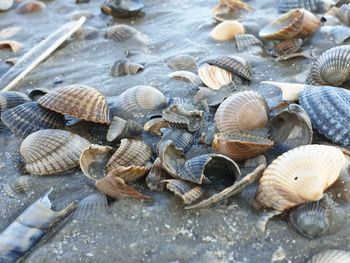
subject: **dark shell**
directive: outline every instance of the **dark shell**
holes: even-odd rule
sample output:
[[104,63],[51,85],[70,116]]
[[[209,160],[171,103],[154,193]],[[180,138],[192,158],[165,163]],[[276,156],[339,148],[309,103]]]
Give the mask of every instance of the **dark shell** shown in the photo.
[[36,101],[41,97],[45,95],[50,91],[44,88],[37,88],[32,90],[31,90],[28,95],[32,100]]
[[143,132],[143,128],[138,124],[135,122],[131,120],[127,120],[127,121],[121,118],[115,116],[111,121],[110,126],[109,126],[106,138],[107,138],[107,141],[111,142],[115,140],[120,140],[126,138],[133,138],[139,136]]
[[82,27],[74,33],[74,36],[79,40],[91,40],[96,39],[99,35],[99,30],[97,28],[91,27]]
[[113,66],[112,67],[111,71],[111,75],[115,77],[130,75],[133,75],[138,73],[142,71],[144,67],[140,64],[128,60],[122,59],[121,60],[117,60]]
[[163,181],[166,182],[166,188],[177,196],[179,196],[182,200],[184,204],[190,204],[197,200],[203,195],[203,191],[201,187],[181,180],[174,179],[171,179]]
[[83,220],[88,218],[91,217],[97,217],[102,213],[106,211],[107,211],[108,204],[106,195],[102,193],[95,193],[86,197],[79,202],[79,205],[77,210],[75,211],[74,215],[75,219],[79,220]]
[[240,52],[248,50],[255,46],[263,46],[263,44],[258,38],[251,34],[238,34],[235,38],[238,51]]
[[36,102],[27,102],[16,107],[9,109],[1,114],[1,119],[4,124],[9,128],[18,136],[22,138],[26,137],[30,134],[39,130],[52,128],[54,129],[64,127],[65,120],[63,115],[50,110],[46,109],[42,107]]
[[278,8],[279,12],[287,12],[293,9],[299,8],[303,8],[309,11],[314,12],[318,11],[319,7],[319,0],[279,0],[278,3]]
[[0,92],[0,114],[8,109],[15,107],[19,105],[30,101],[30,99],[26,94],[19,92],[15,92],[10,91],[6,92]]
[[325,250],[313,256],[307,263],[345,263],[350,262],[350,252],[345,251],[341,250]]
[[191,70],[196,68],[197,67],[196,60],[195,58],[189,55],[178,55],[173,57],[168,60],[167,64],[171,69],[178,70]]
[[126,41],[132,38],[140,43],[147,45],[151,43],[151,42],[147,35],[146,35],[142,33],[136,29],[130,26],[122,24],[118,24],[109,28],[106,32],[105,37],[119,43],[122,42]]
[[141,0],[108,0],[102,5],[101,9],[103,12],[109,15],[116,17],[127,17],[138,14],[142,9],[143,9],[144,5]]
[[174,129],[163,128],[161,130],[163,134],[163,135],[159,143],[161,143],[167,140],[171,140],[175,143],[176,147],[182,149],[185,153],[191,147],[194,142],[194,136],[191,134],[187,132],[182,130]]

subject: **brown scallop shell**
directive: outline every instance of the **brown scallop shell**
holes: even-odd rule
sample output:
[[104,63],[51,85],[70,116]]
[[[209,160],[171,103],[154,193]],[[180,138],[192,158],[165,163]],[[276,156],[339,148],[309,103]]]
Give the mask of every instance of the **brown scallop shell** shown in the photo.
[[266,48],[266,49],[270,55],[275,57],[286,56],[291,54],[295,54],[300,48],[302,44],[302,39],[298,38],[294,38],[292,39],[284,40],[273,46],[270,50]]
[[23,45],[17,41],[11,40],[3,40],[1,41],[0,42],[0,49],[5,48],[9,48],[13,51],[12,52],[16,53],[18,52],[22,49]]
[[307,263],[345,263],[350,262],[350,252],[345,251],[341,250],[325,250],[313,256]]
[[228,85],[233,85],[233,76],[234,76],[231,72],[227,70],[214,65],[204,64],[198,70],[198,74],[201,81],[208,87],[213,90],[219,90],[224,87]]
[[79,84],[71,85],[53,90],[38,100],[38,103],[42,106],[49,109],[62,114],[66,114],[77,118],[98,123],[105,124],[109,124],[109,111],[107,103],[105,96],[95,89],[91,87]]
[[45,9],[46,7],[45,3],[38,1],[34,0],[30,0],[22,3],[17,7],[17,13],[20,14],[26,14],[30,13],[39,12]]
[[169,180],[165,180],[162,182],[166,183],[166,188],[177,196],[181,198],[184,204],[188,205],[194,202],[200,198],[203,194],[203,190],[200,186],[192,184],[191,183],[176,179],[167,179]]
[[131,38],[134,38],[141,42],[147,45],[151,43],[151,42],[147,35],[146,35],[142,33],[138,30],[130,26],[122,24],[119,24],[111,27],[107,30],[105,35],[107,39],[111,39],[115,41],[116,42],[122,42],[126,41]]

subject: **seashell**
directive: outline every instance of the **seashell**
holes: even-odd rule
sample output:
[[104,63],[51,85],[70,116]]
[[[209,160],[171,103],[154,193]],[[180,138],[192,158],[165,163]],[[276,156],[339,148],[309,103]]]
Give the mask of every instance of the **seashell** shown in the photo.
[[267,25],[259,32],[259,36],[266,39],[271,40],[283,40],[295,38],[305,38],[320,28],[320,22],[319,18],[310,12],[304,9],[293,9],[287,13],[282,15]]
[[69,117],[65,116],[66,120],[66,126],[65,130],[67,130],[83,137],[90,141],[92,143],[98,144],[102,144],[106,143],[106,138],[108,130],[108,125],[93,123],[88,121],[75,119],[75,121],[69,121]]
[[312,66],[306,81],[307,84],[318,85],[323,85],[340,86],[350,78],[350,64],[347,58],[350,57],[350,45],[345,45],[332,48],[324,52],[317,60]]
[[106,195],[102,193],[95,193],[90,195],[89,195],[80,201],[77,209],[74,214],[74,218],[78,220],[85,220],[91,217],[99,216],[100,215],[107,210],[108,204]]
[[167,64],[171,69],[180,71],[184,71],[191,70],[197,68],[197,65],[196,60],[193,56],[187,55],[176,55],[168,60]]
[[228,85],[233,84],[233,74],[227,70],[213,65],[205,64],[199,68],[198,71],[199,78],[202,80],[205,85],[214,90],[219,90],[224,87]]
[[44,88],[37,88],[32,90],[31,90],[28,95],[30,99],[34,100],[35,101],[39,100],[37,99],[45,95],[50,91]]
[[345,163],[345,158],[341,150],[331,146],[317,145],[306,145],[291,150],[283,154],[276,159],[268,166],[260,180],[260,184],[256,199],[261,205],[280,211],[284,211],[295,206],[308,202],[320,200],[325,190],[336,181]]
[[310,51],[308,50],[305,51],[293,53],[288,54],[279,56],[276,59],[276,61],[284,61],[295,58],[299,57],[300,58],[312,58],[311,54],[310,56]]
[[153,191],[161,191],[164,189],[165,185],[166,184],[162,181],[166,179],[167,175],[167,174],[163,168],[162,167],[161,162],[159,157],[157,157],[157,158],[154,162],[146,178],[146,183],[149,189]]
[[0,49],[6,48],[10,48],[12,52],[16,53],[20,51],[22,49],[23,45],[17,41],[11,40],[4,40],[0,41]]
[[295,53],[299,50],[301,46],[303,41],[299,38],[294,38],[296,39],[290,39],[284,40],[275,45],[274,46],[274,47],[269,50],[270,49],[267,49],[269,54],[275,57],[284,56]]
[[33,179],[33,177],[25,176],[21,176],[11,180],[6,184],[4,186],[3,190],[2,190],[5,195],[11,197],[15,197],[19,195],[20,194],[28,194],[32,191],[34,191],[34,187],[35,185]]
[[318,88],[320,87],[298,83],[286,83],[282,82],[266,81],[262,81],[261,84],[264,84],[271,85],[278,88],[282,91],[282,100],[285,101],[298,101],[299,99],[300,93],[306,88]]
[[343,23],[349,26],[350,24],[350,6],[349,4],[343,5],[341,5],[336,14],[336,17]]
[[269,129],[270,138],[275,142],[275,147],[282,149],[285,151],[304,145],[311,144],[313,137],[313,132],[310,118],[307,113],[303,108],[296,104],[291,104],[285,108],[279,111],[273,116],[271,117],[268,125]]
[[[70,16],[72,20],[78,20],[82,18],[80,17],[85,17],[86,19],[90,19],[96,16],[91,12],[87,10],[80,10],[72,12]],[[92,27],[84,27],[87,28],[94,28]],[[83,31],[84,33],[84,30]]]
[[109,124],[109,111],[106,99],[100,92],[95,89],[91,87],[79,84],[71,85],[53,90],[38,100],[38,103],[42,106],[46,108],[62,114],[66,114],[77,118],[98,123]]
[[119,24],[109,28],[106,32],[105,37],[108,39],[114,40],[116,42],[123,42],[128,40],[132,38],[134,38],[145,44],[150,44],[151,42],[147,35],[146,35],[142,33],[136,29],[130,26],[121,24]]
[[120,145],[117,150],[113,155],[108,162],[106,166],[108,173],[119,166],[129,166],[133,165],[138,166],[144,166],[151,158],[152,152],[150,147],[142,141],[133,139],[122,139]]
[[244,26],[239,22],[237,21],[224,21],[219,24],[211,31],[210,35],[212,39],[219,41],[225,41],[230,40],[234,38],[239,34],[244,34],[245,32]]
[[11,8],[13,5],[14,1],[12,0],[2,0],[0,3],[0,11],[6,11],[10,9],[11,9]]
[[[79,29],[74,33],[74,36],[79,40],[92,40],[98,38],[99,34],[99,32],[97,28],[91,27],[83,27]],[[77,20],[79,19],[74,19]]]
[[146,166],[137,166],[133,165],[125,167],[126,166],[119,166],[110,171],[110,173],[112,176],[116,176],[124,180],[126,183],[135,181],[143,176],[148,173],[152,165],[146,164]]
[[39,12],[45,9],[46,7],[45,3],[39,1],[33,0],[29,0],[20,4],[17,8],[17,13],[20,14],[26,14],[30,13]]
[[331,263],[329,262],[336,263],[345,263],[350,261],[350,252],[345,251],[341,250],[325,250],[313,256],[307,263]]
[[214,153],[222,154],[229,157],[234,160],[243,160],[251,158],[263,153],[272,148],[274,142],[267,138],[267,134],[263,135],[258,132],[257,134],[253,132],[247,132],[243,133],[238,133],[234,134],[228,133],[223,133],[215,134],[214,139],[212,143],[212,149]]
[[248,62],[244,59],[240,57],[236,56],[218,56],[220,57],[209,58],[211,59],[206,59],[204,62],[208,64],[216,66],[227,70],[247,80],[251,80],[251,68]]
[[319,0],[279,0],[278,3],[278,11],[282,13],[287,12],[293,9],[302,8],[307,10],[311,12],[317,12],[319,8]]
[[334,142],[346,146],[350,146],[350,140],[349,131],[350,127],[348,122],[350,113],[349,109],[350,93],[345,89],[333,87],[320,87],[318,88],[307,88],[303,90],[300,96],[300,104],[308,114],[311,120],[313,126],[318,132]]
[[111,70],[111,75],[114,77],[124,76],[129,75],[133,75],[138,73],[142,71],[144,67],[140,64],[128,60],[122,59],[116,61]]
[[230,20],[236,20],[242,16],[243,14],[252,10],[250,6],[247,4],[238,0],[220,0],[218,5],[214,7],[212,11],[212,15],[215,20],[220,22]]
[[14,58],[9,58],[5,60],[5,63],[9,64],[10,66],[14,66],[17,62],[18,58],[16,57],[12,57]]
[[37,131],[44,129],[51,129],[60,128],[64,127],[65,123],[64,116],[58,113],[49,110],[42,107],[35,102],[28,102],[7,110],[1,114],[1,119],[3,123],[15,133],[18,137],[25,138],[30,134]]
[[194,136],[191,134],[185,131],[176,129],[163,128],[162,131],[163,135],[159,143],[160,144],[165,141],[169,140],[173,141],[176,147],[183,150],[183,152],[187,152],[194,142]]
[[113,16],[119,18],[125,17],[129,17],[135,15],[137,15],[143,9],[144,5],[141,0],[108,0],[102,5],[101,9],[105,14]]
[[252,47],[257,46],[262,47],[263,45],[263,43],[257,38],[254,35],[250,34],[240,34],[235,36],[235,38],[238,51],[241,52],[248,50],[250,50]]
[[329,220],[325,209],[320,206],[319,202],[311,202],[313,203],[308,203],[300,206],[290,212],[289,216],[289,220],[293,227],[298,233],[307,238],[312,239],[322,236],[326,233],[329,228]]
[[172,78],[180,80],[188,81],[192,83],[193,86],[198,87],[201,83],[201,79],[195,74],[191,72],[182,70],[183,71],[178,71],[168,74],[168,78]]
[[45,130],[41,130],[31,134],[23,141],[20,148],[20,152],[26,163],[25,168],[29,173],[37,175],[49,175],[62,172],[73,168],[79,165],[79,158],[84,149],[90,144],[87,140],[77,135],[67,131],[61,130],[47,129]]
[[184,204],[188,205],[199,199],[203,194],[203,190],[200,186],[196,186],[190,183],[181,180],[173,179],[170,179],[162,181],[166,183],[166,188],[177,196],[181,198]]
[[51,208],[52,205],[49,196],[52,191],[52,189],[32,204],[23,212],[18,216],[16,220],[3,231],[0,235],[0,262],[18,262],[31,251],[31,249],[48,235],[52,230],[54,226],[56,226],[66,218],[76,209],[77,205],[75,201],[60,211],[53,211]]
[[205,112],[197,110],[189,111],[186,110],[180,105],[173,104],[163,111],[162,115],[163,119],[169,123],[171,127],[173,127],[181,129],[185,129],[191,132],[193,132],[199,130],[203,123],[203,119],[204,113]]
[[[12,27],[7,27],[1,30],[0,31],[0,38],[7,39],[11,38],[22,31],[23,29],[22,27],[14,26],[10,26]],[[13,0],[4,0],[6,1],[2,1],[2,3],[10,2]]]
[[204,101],[206,101],[209,107],[217,107],[228,97],[239,90],[237,88],[235,85],[230,85],[224,87],[217,91],[204,87],[199,87],[198,93],[194,96],[194,100],[195,104],[199,104],[203,102]]
[[245,91],[236,93],[228,97],[219,107],[216,112],[214,120],[216,126],[220,133],[224,133],[228,132],[233,133],[237,133],[255,129],[259,128],[263,128],[267,126],[269,115],[269,109],[267,103],[263,97],[259,93],[252,91]]
[[26,94],[19,92],[8,91],[6,92],[0,92],[0,114],[8,109],[15,107],[19,105],[30,101],[30,99]]
[[135,122],[131,120],[127,121],[123,119],[116,116],[114,116],[109,126],[106,138],[107,138],[107,141],[111,142],[115,140],[120,140],[120,139],[137,137],[142,134],[143,129],[140,125]]
[[112,147],[107,146],[103,146],[91,144],[82,151],[79,160],[80,167],[83,172],[85,176],[94,181],[102,178],[105,174],[105,166],[106,164],[114,153],[115,149]]
[[153,87],[149,86],[137,86],[130,88],[125,91],[117,97],[113,103],[113,105],[117,110],[121,110],[127,112],[150,110],[149,111],[165,108],[167,104],[167,100],[163,93]]
[[170,126],[168,122],[167,122],[162,118],[154,118],[144,124],[144,131],[149,133],[153,135],[157,135],[160,136],[162,135],[161,128],[169,128]]

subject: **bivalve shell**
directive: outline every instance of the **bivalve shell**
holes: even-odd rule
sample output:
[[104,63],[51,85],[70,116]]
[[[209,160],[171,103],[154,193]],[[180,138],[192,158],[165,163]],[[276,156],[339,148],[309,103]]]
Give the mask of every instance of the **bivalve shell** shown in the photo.
[[128,60],[122,59],[118,60],[117,60],[112,67],[111,71],[111,75],[114,77],[117,77],[129,75],[133,75],[138,73],[142,71],[144,67],[140,64]]
[[197,66],[196,60],[193,56],[187,55],[178,55],[173,57],[168,60],[167,64],[171,69],[179,71],[184,70],[192,70],[196,68]]
[[108,204],[106,195],[102,193],[95,193],[86,197],[79,202],[79,205],[77,209],[74,214],[74,218],[78,220],[85,220],[90,218],[99,217],[102,213],[107,211]]
[[259,46],[259,47],[263,46],[263,44],[258,38],[251,34],[240,34],[235,37],[235,38],[238,51],[241,52],[248,50],[255,46]]
[[234,85],[233,80],[233,74],[229,71],[227,70],[214,65],[204,64],[198,70],[198,74],[202,82],[208,87],[213,90],[219,90],[224,87],[228,85]]
[[30,0],[22,3],[17,7],[17,13],[20,14],[27,14],[37,12],[39,12],[45,9],[46,7],[45,3],[38,1],[34,0]]
[[107,138],[107,141],[111,142],[115,140],[118,140],[126,138],[131,138],[136,137],[142,134],[143,129],[140,125],[135,122],[131,120],[125,120],[116,116],[114,116],[109,126],[106,138]]
[[181,180],[173,179],[170,179],[162,181],[166,183],[166,188],[170,191],[174,193],[174,194],[182,199],[183,203],[187,205],[192,203],[197,200],[203,195],[203,191],[201,187],[192,184]]
[[4,40],[0,41],[0,49],[5,48],[10,48],[12,52],[16,53],[20,51],[22,49],[23,45],[17,41],[11,40]]
[[30,101],[30,99],[26,94],[19,92],[15,92],[10,91],[6,92],[0,92],[0,114],[8,109],[15,107],[19,105]]
[[130,26],[121,24],[116,25],[111,27],[107,30],[105,35],[107,39],[111,39],[118,43],[126,41],[132,38],[134,38],[142,43],[147,45],[151,43],[151,42],[147,35],[146,35],[142,33],[138,30]]
[[350,262],[350,252],[345,251],[341,250],[326,250],[324,251],[319,253],[313,256],[307,263],[345,263]]
[[175,143],[176,147],[182,149],[185,153],[191,147],[194,142],[194,136],[191,134],[187,132],[182,130],[174,129],[163,128],[161,131],[162,131],[163,135],[159,143],[161,143],[167,140],[171,140]]
[[154,118],[144,124],[144,131],[145,131],[153,135],[156,135],[161,136],[162,134],[161,129],[164,128],[169,128],[170,126],[168,122],[167,122],[162,118]]
[[239,34],[244,34],[245,32],[244,26],[239,22],[237,21],[224,21],[219,24],[211,31],[210,35],[214,40],[221,41],[225,41],[233,39],[233,38]]
[[278,3],[278,8],[279,12],[287,12],[293,9],[300,8],[302,8],[312,12],[317,12],[319,8],[319,0],[279,0]]
[[240,18],[243,14],[248,12],[252,10],[250,6],[247,4],[239,0],[220,0],[218,5],[214,7],[212,11],[212,15],[215,20],[220,22],[230,20],[236,20]]

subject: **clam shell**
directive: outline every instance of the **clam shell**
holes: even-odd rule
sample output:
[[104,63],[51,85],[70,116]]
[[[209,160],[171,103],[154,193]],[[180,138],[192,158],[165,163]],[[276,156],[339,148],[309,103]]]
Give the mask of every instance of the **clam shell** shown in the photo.
[[236,93],[228,97],[219,107],[216,112],[214,120],[216,126],[220,133],[225,133],[223,132],[237,133],[255,129],[259,128],[263,128],[267,126],[269,115],[269,109],[267,103],[263,97],[259,93],[252,91],[245,91]]
[[159,156],[154,162],[146,178],[146,183],[149,189],[153,191],[161,191],[164,189],[165,185],[166,184],[162,181],[166,179],[167,174],[163,168],[162,167],[161,162]]
[[320,206],[319,202],[311,202],[313,203],[308,203],[300,206],[290,212],[289,216],[289,220],[293,227],[298,233],[307,238],[313,239],[322,236],[326,233],[329,228],[329,220],[325,209]]
[[33,181],[33,177],[27,176],[21,176],[16,178],[9,181],[9,182],[5,184],[3,189],[2,190],[3,193],[7,196],[11,197],[15,197],[19,195],[20,194],[28,194],[33,191],[34,191],[35,187],[35,182]]
[[244,34],[245,32],[244,26],[239,22],[237,21],[224,21],[219,24],[211,31],[210,35],[214,40],[221,41],[226,41],[232,39],[237,35],[240,34]]
[[6,92],[0,92],[0,114],[8,109],[15,107],[19,105],[30,101],[30,99],[26,94],[19,92],[15,92],[10,91]]
[[38,100],[38,103],[45,108],[49,109],[62,114],[66,114],[77,118],[98,123],[109,124],[109,111],[106,99],[100,92],[95,89],[91,87],[79,84],[71,85],[53,90]]
[[23,46],[20,42],[12,40],[3,40],[1,41],[0,42],[0,49],[6,48],[10,48],[12,51],[12,52],[16,53],[20,51],[21,50]]
[[345,5],[341,5],[340,9],[339,7],[337,14],[336,12],[336,17],[343,23],[349,26],[350,24],[350,8],[349,4],[343,4]]
[[0,11],[6,11],[10,9],[13,5],[14,1],[12,0],[2,0],[0,3]]
[[312,12],[317,12],[319,8],[319,0],[279,0],[278,3],[278,11],[284,13],[282,12],[287,12],[293,9],[302,8]]
[[345,158],[341,150],[331,146],[317,145],[306,145],[291,150],[280,156],[271,163],[264,172],[263,176],[260,180],[260,184],[256,199],[261,204],[266,207],[272,208],[279,211],[283,211],[295,206],[312,201],[316,201],[322,198],[323,192],[325,190],[336,181],[339,176],[341,170],[345,164]]
[[350,45],[345,45],[332,48],[324,52],[317,60],[312,66],[306,81],[307,84],[317,85],[321,85],[340,86],[350,78],[350,64],[349,60],[350,56]]
[[[99,32],[97,28],[91,27],[83,27],[79,29],[74,33],[74,36],[79,40],[91,40],[95,39],[99,36]],[[78,18],[79,19],[74,19],[76,20],[80,19]]]
[[190,183],[175,179],[170,179],[162,181],[166,183],[166,188],[177,196],[181,198],[184,204],[190,204],[197,200],[203,195],[203,191],[201,187],[200,186],[196,186]]
[[119,166],[110,171],[110,174],[113,176],[119,177],[119,178],[123,179],[126,183],[134,181],[140,178],[146,174],[150,169],[151,168],[150,165],[144,166],[139,166],[131,165],[131,166],[124,167],[126,166]]
[[304,38],[308,36],[320,28],[320,21],[317,16],[308,11],[304,9],[293,9],[287,13],[282,15],[263,28],[259,33],[260,37],[270,40],[283,40],[295,38]]
[[220,0],[218,5],[214,7],[212,11],[212,15],[215,20],[220,22],[228,20],[236,20],[240,18],[243,14],[249,11],[251,11],[251,9],[249,5],[239,0]]
[[147,45],[151,43],[151,42],[147,35],[146,35],[142,33],[136,29],[130,26],[121,24],[119,24],[109,28],[106,32],[105,37],[108,39],[114,40],[116,42],[123,42],[128,40],[132,38],[134,38]]
[[167,140],[170,140],[174,142],[176,147],[182,149],[185,153],[191,147],[194,142],[194,136],[191,134],[187,132],[182,130],[174,129],[163,128],[162,131],[163,135],[159,143],[161,144],[163,142]]
[[107,211],[108,204],[106,195],[102,193],[95,193],[90,195],[89,195],[80,201],[77,209],[74,214],[74,218],[78,220],[85,220],[85,219],[97,217],[103,213]]
[[251,34],[240,34],[235,37],[235,38],[238,51],[241,52],[248,50],[255,46],[263,46],[263,44],[258,38]]
[[251,68],[248,62],[244,59],[238,56],[218,56],[220,57],[209,58],[211,59],[206,59],[204,62],[208,64],[216,66],[227,70],[247,80],[251,80]]
[[73,168],[79,165],[79,158],[82,152],[90,143],[85,139],[77,135],[67,131],[50,129],[46,129],[31,134],[21,143],[20,152],[26,163],[25,168],[29,173],[37,175],[49,175],[62,172]]
[[28,102],[7,110],[1,114],[1,119],[4,124],[9,128],[18,136],[22,138],[26,137],[30,134],[39,130],[52,128],[52,129],[64,127],[65,121],[64,116],[58,113],[49,110],[42,107],[35,102]]
[[79,120],[75,122],[77,119],[71,123],[66,120],[70,118],[66,116],[65,115],[66,121],[66,126],[65,130],[67,130],[74,133],[79,135],[87,139],[92,143],[99,144],[104,144],[106,141],[106,137],[108,129],[108,125],[94,123],[87,121],[83,120]]
[[167,64],[171,69],[179,71],[184,70],[192,70],[196,68],[197,66],[196,59],[193,57],[189,55],[176,55],[168,60],[167,63]]
[[107,141],[111,142],[115,140],[118,140],[126,138],[131,138],[136,137],[142,134],[143,129],[140,125],[135,122],[131,120],[127,121],[121,118],[114,116],[109,126],[106,138],[107,138]]
[[313,126],[318,132],[334,142],[346,146],[350,146],[350,133],[349,135],[350,126],[349,122],[350,114],[349,104],[350,100],[350,92],[342,88],[330,87],[321,87],[316,89],[312,88],[307,88],[303,90],[300,96],[300,104],[308,114],[311,120]]
[[38,1],[34,0],[30,0],[22,3],[17,7],[17,13],[20,14],[26,14],[30,13],[39,12],[45,9],[46,7],[45,3]]
[[117,150],[113,155],[108,162],[106,166],[107,171],[111,171],[119,166],[129,166],[133,165],[138,166],[144,166],[151,158],[152,152],[150,147],[142,141],[133,139],[122,139],[120,145]]
[[275,57],[284,56],[295,53],[299,50],[301,46],[303,41],[299,38],[294,38],[296,39],[292,39],[284,40],[275,45],[271,50],[268,50],[269,54]]
[[170,73],[168,76],[170,78],[172,78],[180,80],[188,81],[192,83],[195,87],[199,86],[201,83],[201,79],[195,74],[193,72],[187,71],[181,70],[183,71],[178,71]]
[[140,0],[123,0],[119,1],[111,0],[107,0],[102,6],[102,11],[107,14],[116,17],[116,18],[129,17],[137,14],[143,9],[144,5],[142,1]]
[[191,132],[193,132],[199,130],[203,123],[203,119],[204,113],[205,112],[197,110],[189,111],[186,110],[180,105],[173,104],[163,111],[162,116],[163,119],[169,123],[171,127],[173,127],[181,129],[185,129]]
[[138,73],[142,71],[144,67],[140,64],[128,60],[122,59],[118,60],[117,60],[112,67],[111,71],[111,75],[114,77],[124,76],[129,75],[133,75]]
[[149,133],[153,135],[157,135],[160,136],[162,135],[161,128],[169,128],[170,126],[168,122],[167,122],[162,118],[154,118],[144,124],[144,131]]
[[198,70],[198,74],[201,80],[207,86],[211,89],[214,90],[219,90],[225,86],[233,84],[233,74],[229,71],[227,70],[214,65],[204,64]]
[[345,251],[341,250],[325,250],[313,256],[307,263],[331,263],[329,262],[336,263],[345,263],[350,262],[350,252]]
[[117,110],[121,110],[127,112],[139,111],[148,110],[150,111],[165,108],[167,104],[167,100],[163,93],[157,89],[150,86],[135,86],[125,91],[117,97],[113,103],[113,105]]

